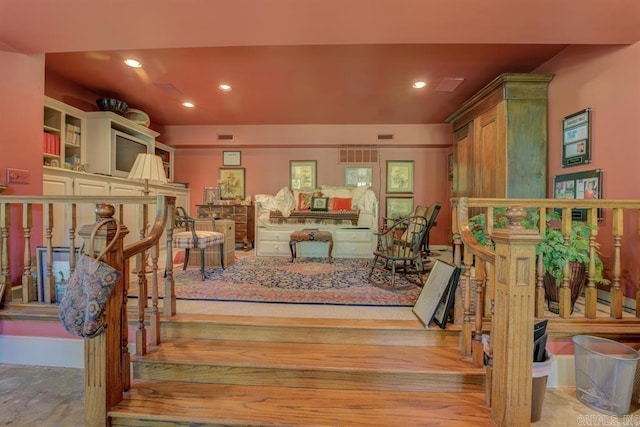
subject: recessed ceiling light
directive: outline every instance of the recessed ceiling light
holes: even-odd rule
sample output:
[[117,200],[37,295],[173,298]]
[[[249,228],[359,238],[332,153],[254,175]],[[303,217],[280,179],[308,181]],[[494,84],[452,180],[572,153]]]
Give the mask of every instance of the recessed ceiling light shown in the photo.
[[413,88],[420,89],[425,87],[426,86],[426,82],[422,81],[417,81],[412,84],[412,86]]
[[183,106],[189,108],[193,108],[195,105],[191,102],[186,101],[182,103]]
[[125,62],[125,64],[133,68],[141,68],[142,66],[142,64],[138,61],[134,59],[127,59],[123,62]]
[[227,84],[220,84],[219,87],[220,90],[225,91],[231,91],[232,88],[231,85]]

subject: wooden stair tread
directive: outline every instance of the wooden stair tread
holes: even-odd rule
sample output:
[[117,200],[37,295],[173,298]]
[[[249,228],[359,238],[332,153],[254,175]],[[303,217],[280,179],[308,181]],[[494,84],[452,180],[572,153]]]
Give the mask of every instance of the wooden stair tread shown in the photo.
[[242,366],[328,370],[354,369],[359,370],[411,371],[419,372],[473,374],[484,375],[484,368],[472,368],[468,358],[461,356],[457,348],[449,347],[431,347],[359,345],[313,343],[291,343],[252,341],[226,341],[175,338],[164,340],[159,347],[151,347],[145,356],[132,356],[133,362],[159,362],[205,364],[223,364],[227,366]]
[[[177,314],[169,319],[162,319],[162,323],[200,323],[221,324],[298,327],[317,327],[346,328],[373,329],[377,330],[396,329],[419,330],[425,331],[423,324],[417,319],[406,320],[402,319],[361,319],[327,318],[289,317],[275,317],[227,315],[187,314]],[[436,331],[441,333],[444,331],[438,328]],[[451,328],[454,330],[460,328]]]
[[[133,380],[131,392],[126,393],[122,402],[109,411],[114,426],[123,425],[159,425],[165,420],[186,425],[258,425],[263,426],[286,425],[300,425],[327,426],[346,425],[379,426],[383,425],[476,426],[494,426],[488,407],[484,403],[484,394],[480,392],[456,393],[346,390],[269,387],[191,383],[167,381],[147,381]],[[145,420],[146,423],[132,421],[135,419]]]

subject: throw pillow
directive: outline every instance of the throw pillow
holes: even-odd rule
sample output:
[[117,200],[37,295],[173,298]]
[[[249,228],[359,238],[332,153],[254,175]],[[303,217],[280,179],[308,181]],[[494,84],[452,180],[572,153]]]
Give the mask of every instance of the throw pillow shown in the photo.
[[323,196],[321,192],[299,192],[298,197],[297,210],[309,210],[311,207],[312,199],[314,196],[317,197]]
[[327,197],[321,197],[313,196],[312,198],[311,207],[311,211],[328,211],[329,209],[328,204],[329,198]]
[[347,198],[333,197],[329,199],[329,210],[335,211],[346,210],[351,210],[352,208],[352,198]]

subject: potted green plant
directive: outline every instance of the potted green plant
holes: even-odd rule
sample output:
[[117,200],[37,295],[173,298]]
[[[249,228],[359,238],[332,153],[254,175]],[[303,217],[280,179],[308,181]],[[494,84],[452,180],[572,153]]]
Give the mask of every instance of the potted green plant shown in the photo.
[[[570,281],[571,295],[571,309],[581,293],[587,278],[586,272],[589,262],[590,244],[589,240],[590,228],[585,222],[573,221],[568,243],[566,247],[562,231],[558,225],[561,219],[557,212],[553,211],[548,214],[546,230],[536,248],[536,255],[542,255],[543,259],[545,294],[550,312],[559,313],[558,296],[558,289],[562,283],[564,267],[569,262],[571,273]],[[484,214],[479,214],[469,219],[470,227],[475,239],[481,244],[486,245],[488,240],[486,232],[486,219]],[[598,254],[599,244],[595,242],[596,255],[595,260],[595,275],[594,279],[596,283],[609,284],[608,280],[603,277],[603,264]],[[505,228],[508,222],[505,212],[506,208],[495,208],[494,213],[494,229]],[[530,210],[522,223],[525,228],[536,228],[539,221],[537,210]]]

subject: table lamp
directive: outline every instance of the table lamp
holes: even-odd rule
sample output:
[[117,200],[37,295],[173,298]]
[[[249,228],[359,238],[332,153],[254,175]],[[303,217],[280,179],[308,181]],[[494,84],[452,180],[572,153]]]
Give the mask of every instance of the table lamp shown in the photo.
[[161,158],[155,154],[145,153],[139,153],[130,172],[129,171],[128,179],[139,181],[144,181],[145,184],[143,192],[145,196],[149,196],[149,182],[162,183],[167,183],[168,181]]

